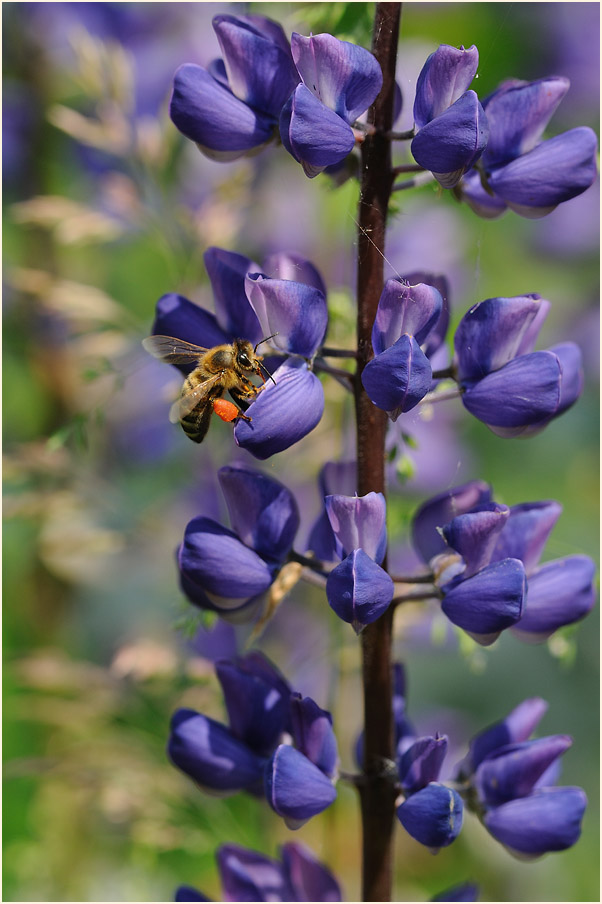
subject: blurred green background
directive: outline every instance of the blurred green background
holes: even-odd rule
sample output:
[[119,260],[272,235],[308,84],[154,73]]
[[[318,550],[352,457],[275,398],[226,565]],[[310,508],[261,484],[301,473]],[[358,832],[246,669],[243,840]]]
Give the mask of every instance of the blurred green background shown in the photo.
[[[223,719],[222,704],[203,635],[191,644],[198,622],[177,589],[174,552],[188,520],[200,513],[225,518],[214,471],[225,462],[246,462],[278,477],[297,493],[304,522],[298,550],[320,506],[316,477],[324,460],[353,457],[352,408],[339,383],[325,383],[327,413],[314,433],[278,458],[259,464],[236,448],[228,424],[214,424],[203,447],[193,446],[166,418],[178,382],[171,369],[146,359],[139,342],[150,331],[155,302],[165,292],[177,292],[212,308],[201,253],[212,244],[262,260],[271,250],[299,250],[318,266],[330,290],[330,345],[352,346],[356,183],[335,190],[324,176],[310,182],[281,148],[228,165],[207,161],[175,131],[166,114],[172,75],[180,62],[208,63],[219,51],[209,22],[218,11],[261,12],[304,34],[325,31],[369,46],[373,4],[9,3],[3,5],[4,77],[4,763],[4,900],[171,900],[178,884],[194,885],[216,900],[221,896],[213,850],[227,840],[274,855],[284,840],[305,840],[341,879],[347,901],[359,898],[359,826],[354,792],[340,784],[337,804],[292,835],[262,802],[240,795],[227,799],[205,797],[167,763],[164,751],[171,712],[183,704]],[[508,215],[486,223],[433,186],[396,195],[386,252],[392,275],[422,268],[449,276],[454,323],[471,304],[491,296],[537,292],[553,303],[537,347],[572,338],[583,347],[587,387],[578,405],[532,440],[500,440],[463,412],[459,402],[407,419],[417,444],[400,453],[389,485],[392,556],[403,560],[410,514],[424,497],[474,476],[489,480],[505,504],[555,497],[565,508],[544,555],[598,554],[599,192],[598,185],[539,222]],[[396,626],[396,654],[408,667],[410,717],[448,732],[459,744],[527,697],[540,695],[551,703],[540,732],[572,734],[575,744],[565,757],[561,783],[582,785],[590,798],[581,840],[572,850],[531,863],[516,862],[469,816],[458,842],[435,857],[397,830],[395,901],[422,901],[458,882],[476,880],[483,901],[599,901],[598,610],[547,645],[529,647],[506,635],[487,651],[461,642],[438,621],[409,608]],[[550,135],[578,125],[598,126],[599,5],[595,3],[406,3],[403,10],[398,78],[405,100],[399,128],[410,127],[414,80],[425,59],[441,43],[479,47],[478,90],[484,96],[504,78],[567,74],[572,88],[551,122]],[[319,590],[295,587],[256,645],[272,657],[296,688],[332,709],[344,768],[353,769],[351,750],[361,722],[358,643],[350,630],[333,616]],[[235,631],[242,650],[250,630]]]

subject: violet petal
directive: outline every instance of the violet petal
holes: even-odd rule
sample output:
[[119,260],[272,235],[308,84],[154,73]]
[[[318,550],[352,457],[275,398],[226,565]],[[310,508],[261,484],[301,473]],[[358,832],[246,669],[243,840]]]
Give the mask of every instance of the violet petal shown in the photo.
[[454,47],[444,44],[428,57],[417,79],[413,115],[416,126],[420,129],[449,107],[467,91],[476,73],[478,65],[478,51],[475,45],[467,49]]
[[261,675],[254,674],[244,667],[244,660],[240,663],[236,661],[221,660],[216,663],[216,674],[221,685],[228,714],[230,729],[234,736],[245,743],[257,755],[267,756],[271,753],[290,723],[290,692],[282,694],[274,684]]
[[355,138],[351,128],[341,117],[320,102],[308,88],[302,84],[297,86],[291,98],[283,110],[280,121],[280,130],[284,146],[303,166],[307,176],[312,178],[328,166],[339,163],[350,153],[355,144]]
[[253,549],[266,560],[272,562],[281,562],[291,549],[300,521],[297,504],[291,492],[280,482],[269,476],[247,468],[227,466],[218,470],[218,478],[227,503],[232,527],[243,543]]
[[338,39],[328,34],[322,34],[305,37],[293,32],[291,40],[291,51],[298,71],[304,83],[321,103],[332,110],[347,123],[352,124],[374,101],[382,86],[382,74],[380,66],[373,55],[362,47]]
[[397,808],[397,816],[406,830],[414,839],[430,848],[437,849],[447,846],[453,842],[461,830],[463,818],[463,804],[458,792],[439,783],[431,783],[410,797]]
[[472,577],[446,585],[442,589],[443,594],[442,609],[451,622],[466,631],[481,644],[488,645],[493,642],[501,631],[516,623],[521,616],[526,590],[526,581],[522,562],[515,559],[505,559],[488,566]]
[[490,126],[489,139],[483,157],[484,167],[493,167],[503,164],[532,150],[539,141],[547,124],[570,86],[568,79],[561,77],[550,77],[527,83],[504,85],[485,100],[483,104]]
[[210,247],[205,251],[203,258],[213,291],[218,321],[230,338],[244,338],[255,344],[262,338],[261,327],[245,293],[245,277],[247,273],[257,271],[261,268],[248,258],[240,254],[215,247]]
[[496,749],[506,745],[523,742],[527,740],[540,722],[548,707],[545,700],[536,697],[524,700],[510,712],[508,716],[480,732],[470,740],[468,759],[471,771],[476,769],[486,756]]
[[538,424],[549,419],[557,413],[560,397],[561,369],[559,359],[551,352],[541,351],[522,356],[511,361],[499,370],[489,374],[472,386],[468,387],[462,395],[462,402],[469,412],[492,428],[520,428]]
[[234,844],[223,844],[217,849],[216,856],[225,900],[232,901],[256,901],[254,902],[292,900],[291,889],[283,867],[279,862],[254,851],[246,849]]
[[[541,327],[541,320],[538,316],[542,306],[549,310],[549,304],[536,294],[503,298],[491,298],[476,304],[463,316],[455,332],[454,341],[458,377],[460,381],[472,381],[482,379],[486,374],[499,369],[512,360],[522,351],[531,351],[536,337],[531,328],[536,317]],[[530,348],[522,348],[528,334]]]
[[192,64],[184,64],[175,72],[174,87],[170,105],[170,116],[177,128],[188,138],[196,143],[211,156],[230,160],[264,144],[274,136],[275,122],[273,117],[252,109],[216,80],[202,67]]
[[595,570],[594,562],[587,556],[575,555],[545,563],[529,576],[527,594],[524,611],[520,620],[512,629],[513,634],[523,640],[533,642],[543,641],[559,628],[578,621],[587,615],[595,603],[596,595],[594,584]]
[[296,748],[301,752],[326,775],[330,778],[335,776],[338,760],[338,754],[336,738],[332,726],[332,718],[330,713],[322,709],[309,697],[302,698],[301,694],[294,694],[290,701],[292,721],[292,732]]
[[182,574],[209,595],[223,598],[222,606],[227,607],[228,601],[232,601],[234,606],[267,590],[273,579],[272,571],[266,562],[255,552],[243,544],[236,534],[211,519],[199,516],[187,525],[178,557],[178,564]]
[[448,740],[445,735],[434,737],[422,737],[418,739],[401,755],[399,763],[399,776],[404,791],[411,794],[425,787],[431,782],[437,781],[443,761],[447,752]]
[[552,500],[532,503],[524,503],[511,507],[508,521],[501,535],[497,541],[493,556],[496,560],[509,557],[519,559],[524,562],[526,572],[529,576],[538,563],[548,538],[562,511],[562,505]]
[[190,709],[178,709],[171,719],[171,731],[167,749],[170,760],[202,787],[221,792],[232,792],[251,787],[261,778],[263,761],[242,742],[236,739],[225,726]]
[[396,420],[400,413],[412,410],[430,390],[432,382],[432,369],[429,361],[412,335],[404,334],[389,348],[372,358],[364,368],[361,375],[362,384],[372,402],[381,409],[387,412],[392,421]]
[[279,745],[265,770],[265,793],[269,804],[276,813],[286,819],[289,828],[299,828],[301,824],[328,807],[336,799],[336,790],[331,781],[305,756],[293,747],[286,745]]
[[325,296],[321,291],[307,284],[284,279],[272,279],[259,274],[251,274],[245,278],[245,288],[249,301],[259,320],[264,336],[272,336],[271,345],[283,352],[299,355],[306,358],[312,358],[323,341],[328,323],[328,314]]
[[357,549],[348,555],[341,564],[331,571],[327,579],[326,590],[329,605],[342,620],[352,625],[357,633],[381,616],[390,604],[394,594],[394,585],[389,575],[361,549]]
[[252,418],[251,423],[241,419],[236,425],[234,435],[237,444],[246,449],[258,459],[264,460],[296,443],[316,427],[321,418],[324,408],[324,394],[320,380],[299,361],[286,361],[272,374],[276,385],[270,381],[247,410],[246,415]]
[[580,195],[593,183],[597,175],[597,137],[589,127],[579,127],[543,142],[530,152],[489,173],[489,184],[496,194],[518,213],[524,216],[536,218],[547,214],[558,204]]
[[[220,327],[215,316],[182,296],[172,292],[161,297],[157,303],[154,323],[152,329],[152,334],[172,337],[186,341],[204,348],[210,348],[230,341],[230,337]],[[196,367],[196,362],[176,366],[182,372],[187,374]]]
[[420,129],[411,144],[411,152],[414,158],[421,166],[430,171],[445,188],[453,187],[465,172],[473,166],[482,154],[487,142],[488,130],[487,119],[474,91],[468,91],[451,106]]
[[318,902],[338,902],[342,900],[342,894],[338,882],[328,868],[321,863],[305,845],[293,842],[282,845],[282,861],[297,901]]
[[[213,20],[213,26],[222,50],[230,87],[234,95],[251,107],[269,115],[276,119],[283,105],[293,90],[298,79],[284,33],[278,24],[263,17],[244,18],[228,15],[216,15]],[[282,33],[274,40],[274,29]],[[261,27],[269,21],[269,30]]]
[[510,515],[510,510],[507,506],[491,503],[477,511],[460,515],[443,527],[443,535],[448,545],[460,554],[466,564],[466,569],[463,573],[463,580],[479,571],[491,561],[497,538],[504,528]]
[[575,844],[581,833],[581,823],[587,802],[586,795],[580,787],[561,787],[539,790],[525,798],[515,799],[491,810],[484,817],[485,826],[494,837],[512,851],[531,857],[537,857],[551,851],[565,850]]
[[372,342],[374,354],[378,355],[394,344],[405,332],[414,336],[418,345],[422,345],[440,317],[443,305],[443,300],[440,292],[435,286],[422,283],[412,284],[393,277],[385,283],[379,302],[372,332]]
[[337,543],[337,551],[342,559],[355,549],[362,548],[366,554],[380,564],[384,558],[387,542],[386,519],[386,502],[382,493],[371,492],[361,497],[335,494],[325,497],[325,506]]
[[566,735],[554,735],[503,747],[495,751],[482,761],[475,774],[475,784],[481,801],[491,808],[513,799],[527,796],[532,792],[537,782],[546,771],[572,744],[572,739]]
[[492,488],[483,481],[471,481],[463,485],[447,490],[430,498],[417,509],[412,521],[412,541],[416,550],[427,564],[436,555],[446,551],[447,546],[438,529],[450,522],[453,518],[470,511],[479,506],[492,502]]

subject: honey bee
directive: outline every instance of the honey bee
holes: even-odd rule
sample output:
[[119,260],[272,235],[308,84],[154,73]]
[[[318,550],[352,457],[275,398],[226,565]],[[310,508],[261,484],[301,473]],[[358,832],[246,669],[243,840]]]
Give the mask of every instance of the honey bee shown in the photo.
[[[255,347],[246,339],[236,339],[230,344],[224,344],[208,349],[171,337],[156,335],[144,339],[142,343],[145,350],[155,357],[171,364],[178,364],[196,362],[196,366],[186,378],[179,398],[170,409],[170,422],[179,422],[187,436],[196,443],[202,442],[209,428],[212,412],[216,413],[222,420],[229,422],[241,418],[250,422],[251,418],[245,414],[241,404],[254,399],[263,388],[265,381],[264,373],[275,382],[262,363],[263,357],[256,354],[258,346],[274,336],[263,339]],[[250,373],[258,375],[262,381],[262,386],[256,386],[249,378]],[[227,390],[234,402],[221,398]]]

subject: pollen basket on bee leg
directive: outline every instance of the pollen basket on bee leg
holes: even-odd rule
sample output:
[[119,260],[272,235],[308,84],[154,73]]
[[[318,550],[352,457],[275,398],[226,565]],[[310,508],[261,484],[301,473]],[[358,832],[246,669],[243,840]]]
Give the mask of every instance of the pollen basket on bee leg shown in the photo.
[[236,419],[240,414],[239,409],[230,401],[223,399],[215,399],[213,402],[213,408],[216,414],[225,422],[230,422]]

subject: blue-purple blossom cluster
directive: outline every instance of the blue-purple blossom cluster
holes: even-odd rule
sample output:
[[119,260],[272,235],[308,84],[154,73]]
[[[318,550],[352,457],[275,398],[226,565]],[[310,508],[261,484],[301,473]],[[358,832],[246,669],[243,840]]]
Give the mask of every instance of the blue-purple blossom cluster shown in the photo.
[[196,143],[203,152],[214,159],[229,160],[257,150],[279,137],[287,150],[303,167],[309,178],[344,160],[354,147],[356,138],[351,126],[376,98],[382,85],[382,73],[373,55],[360,47],[325,34],[306,37],[294,33],[289,43],[280,25],[262,16],[237,16],[222,15],[214,17],[213,24],[224,58],[213,61],[207,69],[191,64],[182,65],[176,73],[170,111],[172,120],[181,132]]
[[552,77],[528,83],[514,79],[506,81],[480,104],[475,91],[468,89],[478,69],[478,51],[474,45],[467,50],[442,44],[426,61],[417,82],[414,115],[417,133],[412,142],[412,155],[425,169],[430,170],[444,188],[454,188],[458,197],[466,201],[478,215],[490,218],[500,216],[508,207],[528,219],[547,215],[559,204],[582,193],[594,182],[597,172],[596,160],[597,140],[595,133],[590,128],[576,128],[546,141],[540,141],[544,130],[569,87],[567,78]]
[[[474,481],[434,496],[419,507],[412,522],[413,546],[431,572],[434,597],[439,597],[444,615],[483,645],[491,645],[505,628],[528,642],[542,642],[560,628],[582,619],[595,604],[594,563],[587,555],[572,555],[540,564],[545,544],[563,508],[555,501],[523,503],[510,507],[494,502],[492,487],[481,481]],[[230,516],[231,529],[201,515],[188,523],[177,556],[182,591],[195,606],[215,612],[231,621],[250,621],[264,608],[266,596],[292,552],[300,521],[297,504],[291,492],[276,479],[246,467],[222,467],[217,474]],[[309,535],[309,549],[326,560],[326,596],[333,611],[358,632],[380,617],[394,599],[395,584],[382,565],[387,546],[386,503],[381,493],[363,495],[325,494],[323,512]],[[336,467],[332,462],[322,485],[344,484],[351,479],[356,467],[351,462]],[[327,563],[341,561],[329,569]]]
[[190,709],[178,709],[172,717],[168,754],[172,762],[204,790],[225,794],[246,791],[257,796],[264,796],[272,809],[283,818],[289,828],[297,829],[313,816],[327,808],[336,798],[335,782],[337,777],[338,752],[330,715],[310,698],[294,692],[286,680],[262,654],[253,652],[233,660],[221,660],[216,663],[216,673],[222,689],[229,722],[228,726]]
[[[173,123],[207,155],[221,161],[256,152],[279,137],[284,147],[302,166],[307,176],[312,177],[325,170],[337,170],[363,138],[364,130],[358,121],[379,94],[382,84],[382,73],[374,56],[362,48],[324,33],[307,37],[294,33],[289,43],[280,25],[265,17],[218,15],[212,21],[223,56],[205,68],[188,62],[176,72],[170,110]],[[467,49],[441,45],[427,60],[418,77],[414,105],[415,135],[410,146],[414,159],[445,188],[450,188],[480,216],[495,218],[509,208],[528,218],[540,217],[586,190],[596,178],[597,135],[589,128],[579,127],[542,142],[542,133],[570,85],[566,78],[550,77],[528,83],[514,79],[505,82],[482,102],[470,87],[478,69],[478,49],[473,45]]]
[[186,527],[183,541],[176,553],[182,591],[191,602],[200,608],[216,612],[232,621],[247,621],[255,616],[291,550],[299,524],[299,514],[294,496],[280,482],[259,472],[241,467],[226,466],[218,471],[218,479],[228,507],[232,530],[211,519],[201,516],[193,519]]
[[[419,736],[406,713],[405,673],[400,663],[393,666],[393,710],[395,758],[400,794],[396,811],[399,821],[414,839],[435,851],[452,843],[461,831],[464,807],[474,811],[490,834],[518,857],[532,859],[549,852],[567,849],[578,840],[587,799],[581,787],[556,787],[559,771],[559,759],[571,746],[571,737],[560,735],[530,739],[547,708],[547,703],[539,698],[527,699],[517,706],[506,718],[475,735],[470,742],[468,754],[447,777],[441,778],[449,742],[445,735]],[[361,762],[364,739],[360,736],[356,749],[356,757]]]
[[534,859],[548,852],[564,850],[576,843],[581,833],[581,823],[587,803],[586,795],[580,787],[556,787],[559,770],[559,758],[571,747],[572,739],[564,734],[529,740],[547,708],[547,703],[539,698],[530,698],[522,702],[504,719],[481,732],[472,739],[467,756],[458,769],[457,779],[466,786],[465,797],[491,835],[513,854],[522,859]]
[[[465,408],[498,435],[506,437],[533,435],[573,405],[583,389],[581,354],[577,344],[570,342],[560,343],[545,351],[533,351],[537,337],[550,308],[550,303],[536,294],[505,298],[491,298],[474,305],[461,319],[454,336],[455,353],[448,375],[457,382]],[[413,274],[405,279],[393,278],[387,281],[380,298],[372,332],[373,358],[362,371],[362,384],[373,403],[386,412],[392,421],[419,404],[436,385],[430,359],[441,348],[450,316],[443,302],[441,279],[427,274]]]
[[539,564],[545,544],[562,510],[560,505],[553,501],[526,503],[508,507],[494,502],[491,487],[480,481],[472,482],[437,495],[420,506],[413,519],[412,534],[415,549],[432,570],[441,595],[442,609],[449,619],[483,645],[491,644],[506,627],[523,640],[535,642],[544,640],[560,628],[580,620],[591,610],[595,601],[594,579],[595,567],[590,557],[574,555]]

